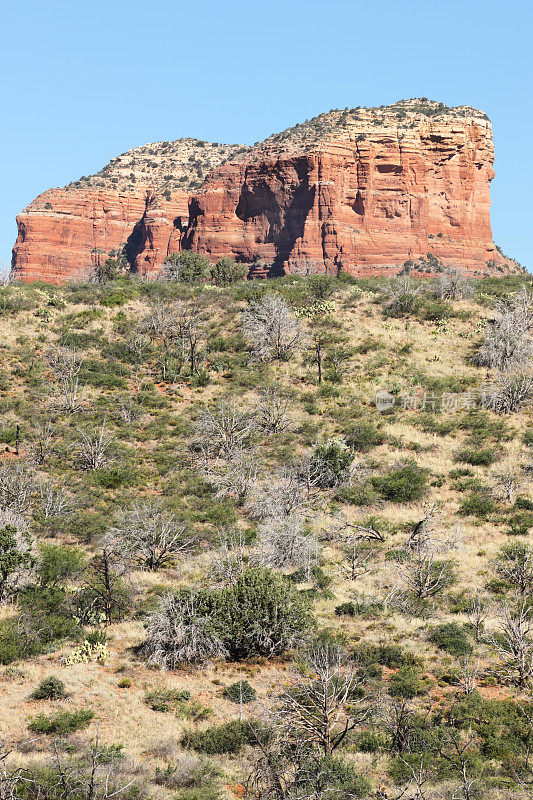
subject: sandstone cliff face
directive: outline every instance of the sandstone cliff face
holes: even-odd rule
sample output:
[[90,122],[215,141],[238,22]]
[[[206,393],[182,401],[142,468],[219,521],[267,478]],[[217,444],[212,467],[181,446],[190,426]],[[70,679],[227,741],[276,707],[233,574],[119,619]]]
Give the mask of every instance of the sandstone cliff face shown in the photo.
[[13,252],[13,273],[25,280],[42,280],[54,283],[88,276],[100,260],[105,260],[111,252],[124,250],[133,267],[143,274],[151,274],[154,263],[161,264],[168,253],[179,248],[182,220],[187,218],[188,195],[182,193],[170,202],[161,201],[155,206],[147,204],[148,187],[140,187],[137,195],[100,190],[91,192],[83,189],[76,189],[69,191],[52,189],[39,196],[17,219],[19,233]]
[[166,255],[183,247],[207,254],[213,261],[227,254],[250,264],[251,275],[260,276],[310,270],[335,274],[342,269],[356,275],[395,274],[408,262],[420,262],[429,274],[428,255],[472,275],[518,270],[518,266],[504,258],[493,244],[490,223],[490,190],[494,157],[491,124],[483,113],[468,107],[449,109],[435,102],[402,101],[386,108],[333,111],[273,136],[251,148],[234,145],[215,145],[190,139],[146,145],[115,158],[97,174],[39,196],[17,218],[19,233],[13,252],[13,273],[25,280],[59,281],[86,273],[113,250],[124,250],[132,270],[151,276],[159,271]]
[[188,193],[201,184],[205,175],[224,160],[249,149],[243,146],[214,144],[194,139],[183,139],[173,142],[160,142],[136,148],[115,158],[95,175],[83,177],[62,189],[52,189],[40,195],[17,217],[18,237],[13,250],[12,268],[14,275],[25,280],[39,279],[54,282],[89,274],[99,260],[103,260],[113,251],[125,251],[132,269],[143,274],[151,274],[159,268],[167,254],[179,249],[183,231],[188,219]]
[[[184,244],[215,259],[229,254],[243,261],[269,263],[273,274],[310,268],[335,274],[341,269],[356,275],[395,273],[405,262],[431,256],[471,274],[481,274],[489,268],[510,268],[493,244],[490,223],[490,182],[494,175],[491,124],[479,111],[460,108],[459,113],[428,116],[406,106],[395,110],[362,110],[333,119],[328,114],[325,127],[313,141],[301,132],[278,141],[274,138],[251,150],[242,159],[215,169],[201,192],[191,199],[191,220]],[[265,267],[256,264],[251,273],[261,274]]]

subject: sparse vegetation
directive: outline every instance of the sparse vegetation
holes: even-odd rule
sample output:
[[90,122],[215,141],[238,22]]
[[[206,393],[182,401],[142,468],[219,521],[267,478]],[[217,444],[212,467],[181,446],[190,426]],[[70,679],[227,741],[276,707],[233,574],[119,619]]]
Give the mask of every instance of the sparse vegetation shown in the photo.
[[[526,798],[533,781],[530,765],[533,666],[531,533],[533,520],[529,363],[519,355],[529,340],[529,280],[467,281],[428,257],[395,280],[305,277],[306,271],[270,281],[243,281],[243,267],[228,259],[215,266],[189,258],[168,265],[168,280],[109,274],[103,280],[58,287],[6,285],[2,331],[0,501],[0,726],[8,743],[1,753],[0,788],[8,798],[56,797],[61,780],[77,800],[108,800],[117,790],[124,799],[227,800],[232,794],[256,800],[375,797],[462,797],[469,780],[486,799]],[[385,410],[374,405],[378,390],[395,400]],[[413,275],[427,270],[435,277],[418,281]]]

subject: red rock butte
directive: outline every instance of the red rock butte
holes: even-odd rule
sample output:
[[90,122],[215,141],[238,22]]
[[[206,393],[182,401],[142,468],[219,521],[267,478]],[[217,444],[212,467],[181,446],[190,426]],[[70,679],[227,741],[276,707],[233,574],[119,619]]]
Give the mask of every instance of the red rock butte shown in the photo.
[[20,279],[56,282],[83,277],[111,253],[123,252],[132,271],[150,277],[160,272],[166,255],[187,248],[207,255],[213,262],[226,255],[249,264],[252,278],[295,272],[347,272],[355,276],[392,275],[409,268],[428,274],[444,265],[474,276],[522,271],[517,263],[505,257],[493,242],[490,221],[490,183],[493,178],[494,148],[490,121],[484,113],[467,106],[452,108],[424,99],[414,99],[379,108],[334,110],[274,135],[252,147],[214,144],[191,139],[155,143],[134,149],[112,160],[97,174],[40,195],[17,217],[18,237],[13,250],[12,273]]

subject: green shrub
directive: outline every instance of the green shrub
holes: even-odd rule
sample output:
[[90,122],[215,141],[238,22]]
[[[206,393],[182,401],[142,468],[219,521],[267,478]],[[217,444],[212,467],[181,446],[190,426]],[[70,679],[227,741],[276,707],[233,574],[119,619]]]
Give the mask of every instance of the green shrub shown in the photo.
[[30,721],[28,727],[33,733],[52,735],[65,735],[88,727],[95,715],[93,711],[89,709],[84,709],[72,712],[63,711],[52,717],[43,714],[39,714]]
[[107,489],[115,489],[121,486],[130,486],[135,485],[139,478],[138,472],[133,468],[126,466],[113,466],[105,468],[101,468],[93,471],[92,478],[97,485]]
[[[31,551],[32,545],[30,534],[26,532],[18,534],[16,526],[7,524],[0,528],[0,596],[3,601],[9,597],[13,591],[12,578],[22,570],[31,568],[35,561]],[[9,505],[9,495],[7,501]]]
[[176,800],[223,800],[223,796],[220,789],[218,787],[211,785],[204,785],[197,788],[193,787],[180,789],[175,796]]
[[103,629],[94,628],[95,629],[86,633],[84,637],[84,641],[88,642],[92,647],[99,645],[105,645],[107,641],[107,632]]
[[136,293],[132,287],[117,286],[112,284],[102,287],[101,293],[99,301],[102,306],[107,307],[113,307],[120,306],[125,304],[134,297]]
[[449,472],[448,476],[451,480],[455,480],[464,477],[471,477],[474,475],[473,471],[468,468],[457,468]]
[[482,442],[487,440],[491,440],[497,443],[510,440],[513,436],[513,431],[505,420],[495,418],[487,411],[477,408],[468,412],[460,419],[459,424],[460,429],[469,432],[469,438],[474,442]]
[[185,250],[179,253],[173,253],[166,257],[164,263],[164,271],[167,279],[184,283],[192,283],[206,281],[210,276],[211,265],[207,257],[189,250]]
[[400,645],[384,644],[375,645],[362,643],[355,648],[354,653],[354,658],[364,667],[367,665],[375,663],[390,669],[398,669],[405,666],[414,666],[417,662],[416,657],[409,651],[403,649]]
[[439,648],[455,656],[467,655],[473,653],[473,647],[465,628],[454,622],[442,624],[434,628],[429,638],[429,640]]
[[191,700],[191,694],[188,690],[166,689],[160,688],[148,692],[145,696],[145,702],[152,710],[164,713],[171,711],[184,702]]
[[354,457],[352,452],[343,440],[339,439],[330,439],[325,442],[317,445],[313,454],[311,461],[311,471],[313,472],[315,484],[324,488],[336,486],[344,481],[347,477],[349,473],[349,469]]
[[235,720],[219,725],[214,725],[202,731],[190,730],[185,732],[180,741],[181,746],[211,755],[216,755],[229,753],[234,754],[239,752],[245,744],[256,744],[256,738],[253,731],[253,726],[248,722]]
[[318,796],[314,790],[316,779],[313,773],[316,769],[320,776],[320,784],[326,789],[320,796],[335,798],[335,800],[355,800],[366,797],[371,792],[371,786],[367,779],[358,773],[354,764],[334,756],[326,756],[321,758],[319,763],[308,769],[304,763],[302,781],[304,787],[306,776],[309,776],[309,788],[307,793],[299,796],[306,797]]
[[39,700],[43,699],[54,700],[63,699],[66,695],[64,683],[57,677],[52,675],[42,680],[38,687],[31,694],[32,699]]
[[356,735],[354,744],[358,751],[366,753],[375,753],[380,750],[381,744],[379,737],[370,731],[363,731]]
[[450,318],[453,314],[453,308],[449,302],[438,300],[424,299],[423,301],[418,309],[418,316],[424,320],[433,321],[437,321]]
[[110,389],[127,389],[127,384],[125,379],[129,374],[129,370],[117,361],[112,362],[93,359],[88,359],[83,362],[83,367],[79,375],[80,383],[85,383],[97,388]]
[[510,526],[506,531],[507,535],[520,536],[528,535],[533,525],[533,515],[530,511],[520,514],[514,514],[510,516],[508,521]]
[[440,436],[445,436],[451,433],[457,429],[457,421],[452,418],[441,419],[435,413],[421,413],[416,418],[415,423],[422,431],[429,433],[434,433]]
[[32,625],[27,624],[27,620],[21,616],[0,621],[0,664],[7,665],[19,660],[30,658],[43,652],[45,645]]
[[219,597],[224,642],[232,659],[239,659],[255,656],[271,656],[280,654],[291,647],[313,627],[314,621],[307,601],[284,577],[264,568],[253,568],[245,571],[232,586],[223,590]]
[[223,257],[211,267],[211,276],[214,282],[218,286],[227,286],[243,279],[248,273],[249,267],[242,263],[238,263],[233,259],[229,257]]
[[462,463],[466,463],[475,466],[490,466],[498,460],[498,455],[493,448],[487,448],[465,447],[456,454],[455,460]]
[[44,587],[54,588],[65,583],[79,574],[83,569],[85,565],[85,558],[82,552],[76,547],[51,544],[42,544],[39,546],[40,556],[37,572],[40,583]]
[[118,688],[131,688],[133,684],[132,685],[132,680],[128,678],[124,678],[120,680],[118,684]]
[[407,502],[418,500],[423,497],[427,490],[427,471],[417,466],[415,462],[411,461],[403,465],[391,470],[386,474],[382,476],[374,476],[371,483],[384,499],[394,502]]
[[459,513],[464,516],[476,516],[482,519],[486,518],[491,514],[495,512],[497,507],[495,503],[490,496],[482,495],[475,491],[472,491],[459,506]]
[[394,697],[399,697],[407,699],[411,699],[426,692],[428,687],[426,682],[423,681],[420,671],[416,666],[410,665],[400,667],[391,677],[389,685],[389,694]]
[[4,443],[10,445],[14,445],[16,441],[17,437],[17,426],[13,425],[12,427],[4,427],[0,428],[0,443]]
[[350,601],[341,604],[335,607],[335,613],[338,617],[344,615],[353,617],[356,613],[356,607],[354,603]]
[[533,511],[533,501],[528,497],[520,496],[516,498],[515,504],[514,504],[516,508],[525,510],[529,511]]
[[257,699],[257,695],[254,689],[249,682],[245,680],[241,680],[226,687],[223,692],[223,697],[235,703],[248,703],[253,702]]
[[384,441],[384,437],[380,430],[370,421],[363,420],[353,424],[346,432],[345,439],[348,446],[353,450],[360,452],[367,452],[376,446],[381,445]]
[[341,604],[335,607],[335,614],[338,616],[346,615],[347,616],[360,616],[361,618],[368,619],[374,618],[380,614],[384,609],[383,603],[377,600],[367,599],[363,597],[354,602],[350,601]]
[[523,440],[526,445],[531,446],[533,445],[533,428],[527,428],[524,432],[523,436]]
[[369,481],[351,486],[347,486],[339,487],[335,493],[335,498],[340,501],[355,506],[370,506],[375,504],[379,499],[379,495]]

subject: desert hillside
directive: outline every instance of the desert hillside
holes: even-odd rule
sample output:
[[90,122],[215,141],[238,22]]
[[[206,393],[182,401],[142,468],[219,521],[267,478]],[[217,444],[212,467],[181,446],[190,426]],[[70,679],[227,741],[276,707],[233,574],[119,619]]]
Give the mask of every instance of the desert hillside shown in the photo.
[[115,797],[167,800],[349,800],[359,798],[498,800],[533,798],[533,634],[532,355],[533,289],[529,275],[471,280],[446,268],[432,278],[290,275],[268,281],[244,281],[242,266],[226,258],[216,264],[190,253],[172,256],[163,281],[101,269],[91,282],[7,284],[0,289],[0,719],[3,786],[16,785],[26,798]]

